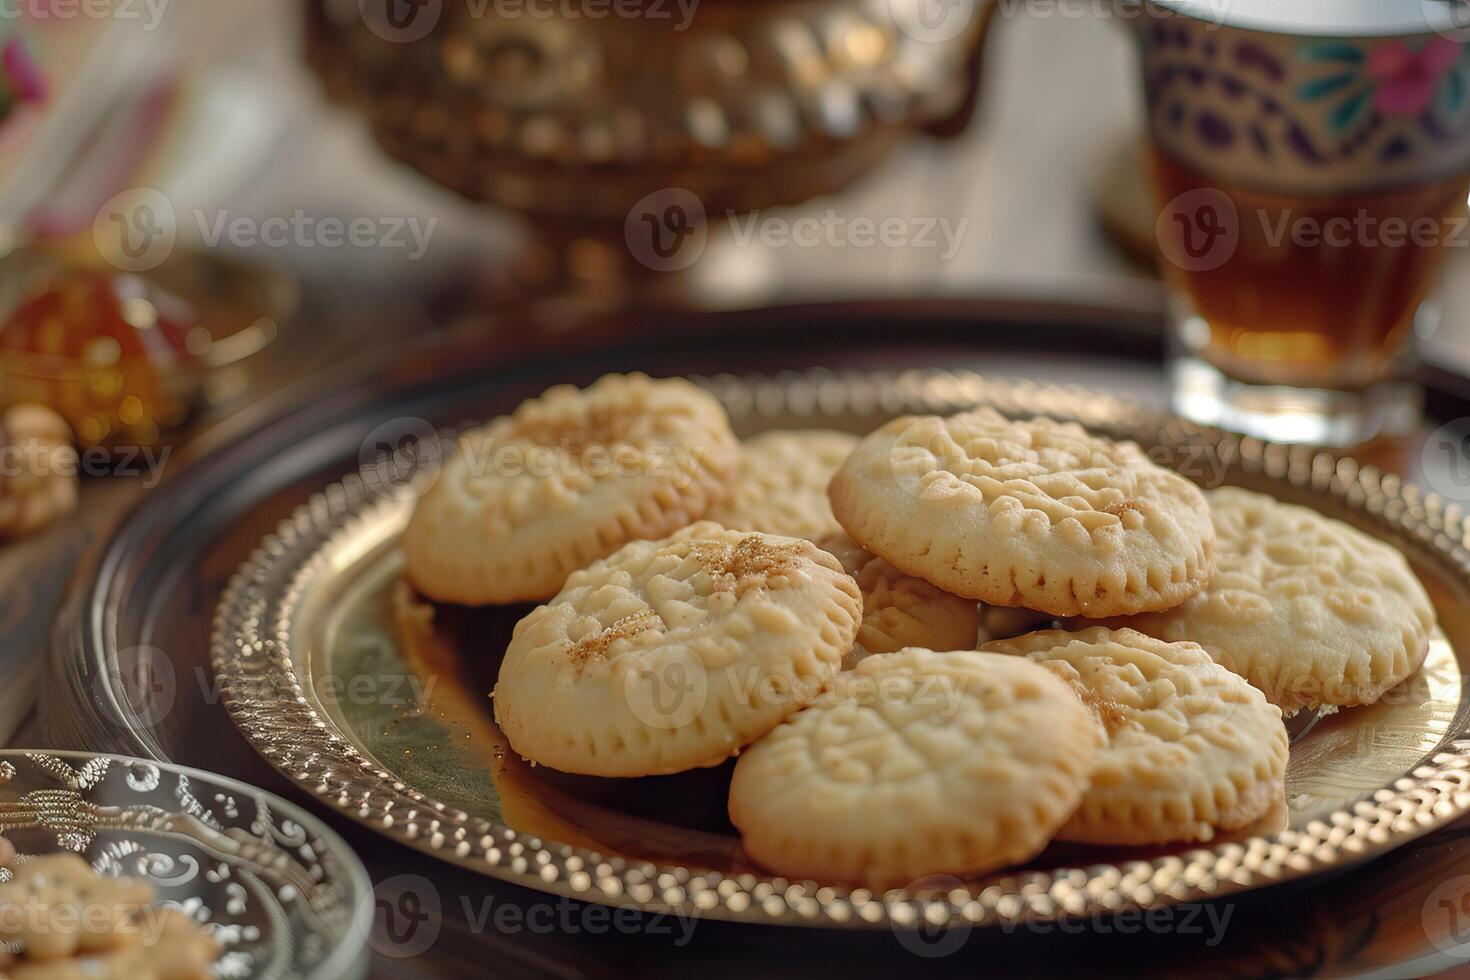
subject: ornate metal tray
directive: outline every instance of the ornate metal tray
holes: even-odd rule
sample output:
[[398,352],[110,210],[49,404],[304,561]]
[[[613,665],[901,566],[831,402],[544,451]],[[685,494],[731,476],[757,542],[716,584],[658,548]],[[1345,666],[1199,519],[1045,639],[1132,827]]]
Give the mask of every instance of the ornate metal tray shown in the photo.
[[[822,425],[862,432],[901,412],[946,412],[985,402],[1009,413],[1074,418],[1111,436],[1137,439],[1156,458],[1205,483],[1237,483],[1311,505],[1392,541],[1407,552],[1435,601],[1442,623],[1423,671],[1374,707],[1346,710],[1296,731],[1287,785],[1286,827],[1265,826],[1203,848],[1133,851],[1053,847],[1026,868],[972,882],[947,881],[931,889],[883,893],[770,877],[747,864],[723,815],[725,769],[638,781],[581,779],[525,767],[498,740],[486,698],[508,630],[525,610],[440,611],[434,629],[422,629],[397,590],[397,540],[412,506],[413,480],[402,478],[403,452],[381,461],[367,455],[363,470],[325,488],[263,542],[225,590],[215,621],[211,658],[226,706],[246,738],[284,775],[351,819],[442,860],[548,893],[687,916],[833,927],[975,926],[1085,917],[1209,899],[1347,867],[1412,840],[1470,811],[1470,743],[1462,661],[1470,646],[1470,556],[1460,515],[1393,477],[1345,459],[1190,430],[1123,399],[1089,391],[994,381],[968,373],[917,370],[900,373],[814,371],[770,376],[702,379],[724,402],[742,435],[770,428]],[[398,434],[418,432],[434,447],[429,423],[407,417],[388,424]]]
[[181,910],[210,929],[223,952],[215,967],[217,976],[253,980],[308,977],[329,980],[366,976],[368,939],[373,910],[371,885],[361,864],[341,840],[316,819],[292,804],[236,781],[185,768],[120,756],[72,752],[0,750],[0,829],[23,857],[66,850],[81,854],[104,876],[130,875],[152,881],[162,902]]

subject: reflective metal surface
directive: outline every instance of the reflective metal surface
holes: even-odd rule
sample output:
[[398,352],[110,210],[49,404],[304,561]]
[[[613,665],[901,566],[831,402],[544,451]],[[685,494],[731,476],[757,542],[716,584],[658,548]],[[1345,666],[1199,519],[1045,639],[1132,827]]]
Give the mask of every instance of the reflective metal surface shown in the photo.
[[[1052,848],[1023,870],[937,890],[872,892],[768,877],[746,863],[722,814],[728,768],[628,784],[550,775],[519,763],[498,738],[485,697],[518,609],[451,612],[415,633],[413,612],[396,593],[396,540],[411,508],[411,493],[370,469],[328,486],[264,542],[227,588],[217,616],[211,654],[228,709],[253,745],[294,782],[352,819],[448,862],[554,894],[714,918],[846,928],[950,922],[1002,925],[1196,901],[1302,878],[1384,853],[1470,810],[1470,747],[1458,652],[1468,648],[1464,601],[1468,560],[1459,519],[1397,480],[1347,460],[1191,430],[1104,394],[934,371],[818,373],[708,379],[740,431],[819,424],[865,432],[895,414],[990,403],[1010,413],[1074,417],[1103,432],[1139,440],[1154,458],[1199,478],[1242,484],[1311,505],[1405,546],[1436,601],[1444,624],[1423,672],[1374,707],[1338,712],[1298,738],[1287,778],[1288,828],[1265,827],[1199,848],[1134,852]],[[399,703],[341,696],[353,681],[381,684],[400,681]]]
[[180,909],[210,932],[221,949],[215,975],[246,980],[307,977],[334,980],[366,976],[368,930],[371,925],[370,885],[359,861],[330,830],[295,806],[246,785],[194,770],[119,756],[43,751],[0,750],[0,829],[23,858],[61,851],[80,853],[101,876],[138,876],[154,885],[159,901]]

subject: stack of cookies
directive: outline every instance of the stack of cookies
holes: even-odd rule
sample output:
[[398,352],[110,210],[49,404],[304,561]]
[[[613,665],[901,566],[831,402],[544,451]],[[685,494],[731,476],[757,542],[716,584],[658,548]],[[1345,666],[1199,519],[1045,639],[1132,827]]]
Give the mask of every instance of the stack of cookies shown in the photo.
[[62,980],[85,977],[106,980],[206,980],[220,950],[211,936],[183,911],[154,905],[155,891],[149,883],[132,877],[111,878],[99,876],[82,858],[69,852],[20,860],[9,842],[0,837],[0,976],[17,980]]
[[1345,524],[1238,489],[1206,493],[1139,450],[1048,419],[1010,420],[986,408],[946,417],[901,417],[863,438],[818,431],[768,433],[740,444],[716,401],[685,381],[610,375],[584,391],[559,387],[467,436],[420,503],[405,535],[407,580],[430,600],[466,603],[545,601],[516,625],[494,693],[496,719],[513,748],[529,760],[566,772],[619,777],[672,773],[737,758],[729,790],[729,814],[752,860],[782,875],[890,888],[934,874],[973,875],[1029,860],[1053,840],[1129,846],[1206,840],[1254,825],[1281,808],[1288,747],[1282,712],[1371,703],[1421,665],[1435,618],[1429,600],[1399,552]]

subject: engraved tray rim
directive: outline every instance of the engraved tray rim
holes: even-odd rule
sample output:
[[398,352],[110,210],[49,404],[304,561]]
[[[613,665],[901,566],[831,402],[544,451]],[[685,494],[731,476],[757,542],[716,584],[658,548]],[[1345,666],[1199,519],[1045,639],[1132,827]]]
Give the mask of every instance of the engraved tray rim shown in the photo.
[[[879,892],[748,873],[726,874],[598,854],[470,816],[410,788],[355,747],[354,739],[312,708],[295,672],[289,647],[292,614],[318,564],[366,513],[385,504],[355,472],[313,495],[256,548],[222,593],[211,631],[210,659],[228,715],[253,748],[286,778],[344,816],[413,849],[479,873],[548,894],[657,912],[742,922],[840,928],[889,928],[1009,925],[1209,900],[1346,868],[1410,842],[1470,812],[1470,737],[1463,708],[1438,749],[1407,773],[1351,804],[1295,830],[1148,859],[1013,873],[984,885],[923,894],[902,889]],[[899,372],[825,369],[691,378],[720,396],[735,421],[789,414],[814,418],[843,409],[881,413],[949,412],[984,403],[1007,413],[1069,418],[1110,436],[1168,445],[1204,444],[1235,470],[1297,491],[1329,496],[1383,533],[1412,540],[1461,583],[1470,588],[1470,533],[1457,506],[1351,457],[1199,429],[1130,400],[1091,389],[985,377],[972,372],[917,367]]]
[[[156,792],[157,786],[133,787],[133,769],[151,770],[154,777],[165,775],[186,779],[195,797],[224,792],[256,804],[255,821],[267,813],[272,823],[300,827],[302,844],[316,855],[317,868],[341,889],[344,901],[338,906],[347,924],[339,939],[307,976],[325,980],[366,975],[373,906],[369,899],[373,894],[373,883],[360,858],[341,836],[310,810],[276,794],[233,777],[174,762],[110,752],[46,748],[0,747],[0,763],[6,768],[0,781],[0,798],[10,793],[15,764],[21,760],[45,772],[51,762],[67,763],[81,782],[64,788],[77,794],[78,803],[87,801],[87,794],[105,781],[105,776],[90,786],[85,781],[91,768],[99,761],[128,768],[128,787],[141,795]],[[125,824],[125,833],[166,840],[193,835],[152,828],[136,820]],[[252,861],[240,854],[213,852],[212,859],[248,871]],[[175,819],[195,812],[183,807],[176,810],[159,810],[157,815]],[[95,834],[124,831],[121,821],[119,825],[95,824]],[[41,821],[34,829],[49,829],[61,836],[64,830]],[[264,840],[263,833],[252,824],[250,834]],[[228,819],[237,824],[245,819],[243,812]],[[210,821],[219,821],[212,809],[206,812]],[[58,839],[59,851],[72,848]]]

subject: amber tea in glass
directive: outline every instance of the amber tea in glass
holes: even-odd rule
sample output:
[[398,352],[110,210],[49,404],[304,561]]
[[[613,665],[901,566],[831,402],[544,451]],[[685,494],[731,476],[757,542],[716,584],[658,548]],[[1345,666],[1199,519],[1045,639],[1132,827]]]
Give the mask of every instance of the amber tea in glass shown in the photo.
[[1274,440],[1345,446],[1412,429],[1419,419],[1419,393],[1411,378],[1416,325],[1426,324],[1427,300],[1450,252],[1470,247],[1466,202],[1470,194],[1470,48],[1446,24],[1430,25],[1425,4],[1405,0],[1341,1],[1337,17],[1314,24],[1298,20],[1314,7],[1234,0],[1218,19],[1202,16],[1212,5],[1152,0],[1139,16],[1152,145],[1152,176],[1161,206],[1157,229],[1171,305],[1170,390],[1175,410],[1190,419]]

